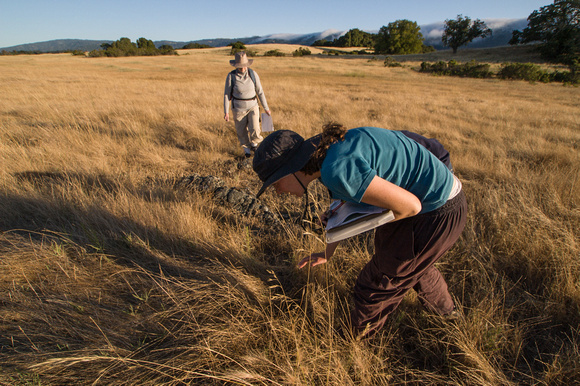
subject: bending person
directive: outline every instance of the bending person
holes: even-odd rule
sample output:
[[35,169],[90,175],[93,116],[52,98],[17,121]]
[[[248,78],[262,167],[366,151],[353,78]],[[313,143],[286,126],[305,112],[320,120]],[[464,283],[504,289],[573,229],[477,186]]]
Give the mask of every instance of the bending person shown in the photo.
[[[395,310],[409,290],[414,289],[426,308],[441,315],[452,315],[455,307],[444,278],[434,264],[458,239],[466,223],[467,202],[459,181],[445,164],[422,145],[400,132],[380,128],[364,127],[347,130],[340,124],[330,124],[325,126],[322,134],[305,140],[297,133],[287,130],[276,131],[268,136],[257,149],[253,161],[253,167],[263,184],[257,195],[261,195],[269,185],[273,185],[278,194],[288,193],[300,197],[307,193],[307,186],[317,178],[329,189],[332,198],[358,203],[364,203],[392,210],[396,221],[378,227],[375,232],[375,253],[359,274],[354,287],[354,308],[351,313],[352,324],[356,334],[366,336],[372,335],[383,326],[389,314]],[[332,256],[338,244],[327,244],[326,250],[309,255],[299,262],[299,268],[326,263]]]

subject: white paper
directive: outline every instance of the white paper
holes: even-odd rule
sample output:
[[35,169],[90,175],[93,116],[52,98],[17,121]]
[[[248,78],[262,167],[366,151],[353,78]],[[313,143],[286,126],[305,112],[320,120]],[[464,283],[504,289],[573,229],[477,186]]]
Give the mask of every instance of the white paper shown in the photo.
[[330,243],[342,240],[346,238],[354,236],[372,229],[394,220],[394,215],[392,211],[383,208],[367,205],[361,205],[349,202],[343,202],[336,200],[330,204],[330,211],[334,213],[327,219],[326,234],[326,242]]
[[339,226],[345,225],[349,223],[364,217],[375,214],[379,214],[387,211],[386,209],[374,206],[361,204],[357,204],[350,202],[344,202],[340,200],[333,200],[330,205],[329,209],[332,214],[327,221],[326,229],[329,230]]
[[359,234],[370,230],[392,221],[394,220],[394,216],[393,212],[389,210],[380,214],[368,215],[364,220],[359,222],[355,221],[338,228],[331,229],[326,232],[326,242],[331,243],[339,241]]
[[262,127],[261,131],[264,132],[270,132],[274,131],[272,117],[266,113],[262,113],[261,116],[262,123]]

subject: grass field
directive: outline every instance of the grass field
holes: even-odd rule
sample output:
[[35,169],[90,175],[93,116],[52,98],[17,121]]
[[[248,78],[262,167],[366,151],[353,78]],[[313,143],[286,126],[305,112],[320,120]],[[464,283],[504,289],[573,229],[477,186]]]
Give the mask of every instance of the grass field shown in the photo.
[[[462,181],[469,203],[469,222],[458,244],[437,264],[448,282],[462,318],[451,322],[423,311],[414,293],[409,294],[378,335],[364,342],[338,334],[348,323],[351,288],[359,271],[372,254],[372,234],[362,235],[340,246],[330,263],[307,271],[297,270],[296,263],[305,255],[324,247],[319,234],[304,231],[292,221],[302,213],[302,201],[267,192],[261,199],[272,211],[288,216],[282,232],[274,232],[255,218],[244,216],[206,194],[175,185],[190,174],[212,175],[245,192],[256,193],[260,185],[252,170],[243,166],[233,124],[223,121],[223,88],[231,57],[226,49],[188,50],[175,57],[88,58],[65,55],[0,56],[0,385],[223,385],[392,385],[415,384],[460,385],[580,385],[580,88],[549,84],[427,76],[412,69],[422,58],[399,58],[406,67],[386,68],[381,61],[360,57],[260,57],[266,50],[277,48],[290,53],[298,47],[258,46],[254,66],[262,80],[276,129],[292,129],[307,137],[319,132],[323,124],[333,119],[349,127],[372,126],[411,131],[439,139],[451,153],[455,171]],[[314,186],[313,199],[324,196],[323,188]],[[493,64],[502,58],[487,56]]]

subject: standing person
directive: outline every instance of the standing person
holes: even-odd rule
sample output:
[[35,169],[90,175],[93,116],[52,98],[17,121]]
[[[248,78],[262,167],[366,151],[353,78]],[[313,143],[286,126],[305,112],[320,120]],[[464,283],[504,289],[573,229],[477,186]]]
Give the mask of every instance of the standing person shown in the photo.
[[224,118],[227,123],[230,119],[229,111],[231,103],[237,136],[242,147],[246,158],[251,157],[251,152],[255,150],[262,140],[259,119],[259,110],[258,99],[259,99],[266,113],[271,116],[271,114],[258,74],[250,68],[254,59],[249,59],[244,51],[235,54],[235,60],[231,60],[230,64],[236,68],[227,75],[224,93]]
[[[306,140],[293,131],[283,130],[271,133],[257,149],[253,161],[253,168],[263,183],[257,197],[273,184],[278,194],[290,193],[299,197],[307,193],[307,186],[317,178],[328,188],[333,199],[368,204],[392,210],[396,219],[375,229],[375,253],[359,274],[354,287],[354,308],[351,313],[351,321],[356,334],[360,336],[370,336],[383,326],[389,314],[395,310],[408,290],[414,289],[426,308],[441,315],[453,315],[455,306],[444,278],[434,264],[458,239],[465,225],[467,204],[460,182],[445,164],[419,143],[400,132],[380,128],[364,127],[347,130],[340,124],[330,124],[325,126],[322,134]],[[311,254],[298,263],[299,268],[326,263],[332,256],[339,243],[330,243],[324,251]]]

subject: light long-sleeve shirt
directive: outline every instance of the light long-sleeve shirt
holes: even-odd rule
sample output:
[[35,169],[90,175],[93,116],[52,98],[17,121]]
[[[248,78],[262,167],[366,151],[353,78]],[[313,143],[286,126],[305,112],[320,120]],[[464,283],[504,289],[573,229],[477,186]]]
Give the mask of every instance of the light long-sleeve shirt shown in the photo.
[[[254,84],[249,73],[250,69],[248,68],[245,72],[235,71],[228,73],[225,84],[224,97],[224,114],[228,114],[230,107],[230,102],[233,111],[246,111],[254,108],[257,104],[259,99],[263,107],[267,112],[269,109],[265,95],[258,74],[254,70],[256,84]],[[236,76],[233,92],[232,91],[232,76]]]

